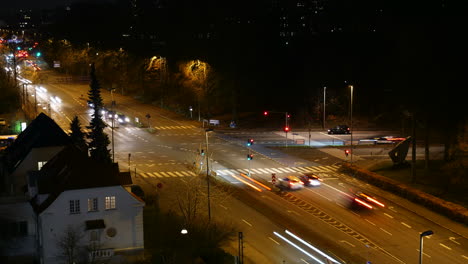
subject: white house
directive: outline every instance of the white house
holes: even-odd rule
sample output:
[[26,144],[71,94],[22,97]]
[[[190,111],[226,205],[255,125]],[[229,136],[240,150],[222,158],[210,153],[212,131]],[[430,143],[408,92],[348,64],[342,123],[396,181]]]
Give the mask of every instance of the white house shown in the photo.
[[[67,258],[73,258],[77,260],[81,258],[108,258],[111,262],[123,255],[131,255],[140,254],[144,248],[143,231],[143,212],[144,202],[122,186],[122,176],[114,164],[103,165],[92,160],[74,147],[67,147],[44,166],[37,178],[38,193],[35,199],[35,209],[38,215],[38,231],[40,235],[39,243],[41,250],[41,259],[43,264],[60,263]],[[76,245],[72,245],[68,242],[60,244],[61,241],[69,240],[72,236],[76,236]],[[64,247],[74,248],[75,254],[67,253]]]

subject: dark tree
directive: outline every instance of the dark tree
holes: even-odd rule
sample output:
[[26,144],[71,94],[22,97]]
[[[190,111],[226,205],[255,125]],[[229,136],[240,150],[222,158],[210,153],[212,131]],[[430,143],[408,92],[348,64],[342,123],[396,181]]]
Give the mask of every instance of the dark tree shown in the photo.
[[104,129],[106,125],[102,119],[101,111],[103,104],[102,99],[100,93],[100,85],[96,77],[95,72],[94,62],[91,66],[90,77],[90,89],[88,93],[89,101],[92,105],[93,110],[94,110],[90,124],[87,128],[91,130],[87,135],[87,137],[90,141],[88,145],[90,152],[90,157],[95,160],[105,163],[111,163],[111,157],[109,149],[107,147],[110,143],[108,136],[104,133]]
[[69,134],[72,141],[80,150],[87,153],[88,149],[88,147],[85,140],[85,134],[81,129],[81,125],[79,120],[77,116],[75,116],[70,124],[70,127],[71,133]]

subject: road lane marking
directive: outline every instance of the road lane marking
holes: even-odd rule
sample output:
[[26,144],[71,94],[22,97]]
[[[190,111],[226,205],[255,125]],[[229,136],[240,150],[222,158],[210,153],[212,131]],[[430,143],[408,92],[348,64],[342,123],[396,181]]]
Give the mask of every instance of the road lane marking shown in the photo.
[[439,243],[439,245],[449,250],[453,250],[451,248],[441,243]]
[[390,235],[392,235],[392,233],[391,233],[386,230],[382,228],[380,228],[382,231]]
[[302,261],[307,264],[311,264],[305,260],[301,258],[301,262]]
[[293,213],[299,216],[301,215],[295,211],[289,210],[286,211],[289,213]]
[[322,195],[319,193],[315,191],[310,189],[305,189],[312,192],[330,201],[331,201],[333,200],[329,198],[323,195]]
[[252,227],[252,224],[251,224],[245,220],[243,218],[242,221],[246,223],[248,225]]
[[449,237],[449,240],[456,244],[461,245],[459,242],[455,241],[456,238],[454,237]]
[[403,222],[401,222],[401,224],[409,228],[413,228],[411,226]]
[[[431,256],[423,252],[423,256],[424,255],[428,257],[431,258]],[[417,252],[420,252],[419,249],[416,249]]]
[[367,219],[365,219],[366,221],[375,226],[377,225]]
[[269,237],[268,238],[278,245],[280,245],[280,243],[273,239],[274,238]]
[[461,255],[463,258],[468,259],[468,257],[464,255]]
[[343,243],[350,245],[350,246],[354,247],[356,246],[351,243],[345,240],[341,240],[340,242]]
[[395,210],[393,206],[391,206],[387,208],[391,209],[390,210],[396,213],[398,212]]
[[228,209],[228,208],[220,204],[219,206],[226,210]]
[[394,217],[386,213],[383,214],[388,217],[393,219]]

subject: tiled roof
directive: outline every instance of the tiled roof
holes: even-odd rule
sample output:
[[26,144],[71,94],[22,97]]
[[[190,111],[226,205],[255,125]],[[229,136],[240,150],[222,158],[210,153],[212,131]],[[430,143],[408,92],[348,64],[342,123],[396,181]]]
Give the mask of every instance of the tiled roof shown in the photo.
[[128,178],[123,176],[124,182],[122,184],[121,180],[122,178],[118,168],[118,164],[106,164],[97,162],[93,160],[74,146],[72,145],[66,147],[53,158],[46,163],[41,170],[38,179],[38,194],[49,194],[49,198],[36,208],[36,211],[40,212],[47,208],[63,191],[81,189],[123,185],[127,184]]
[[71,143],[69,136],[49,117],[43,113],[40,113],[27,127],[23,132],[21,132],[11,146],[6,149],[6,158],[8,169],[11,173],[17,163],[25,158],[32,148],[36,148],[54,146],[63,146]]

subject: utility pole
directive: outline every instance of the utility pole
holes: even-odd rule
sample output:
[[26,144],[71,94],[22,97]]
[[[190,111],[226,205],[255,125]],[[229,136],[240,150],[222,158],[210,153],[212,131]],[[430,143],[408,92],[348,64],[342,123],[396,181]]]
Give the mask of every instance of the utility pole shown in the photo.
[[351,94],[351,99],[350,97],[351,102],[350,107],[351,131],[351,153],[350,162],[352,165],[353,159],[353,126],[353,85],[349,85]]
[[239,232],[238,235],[238,248],[239,256],[239,260],[238,264],[242,264],[244,263],[243,258],[244,260],[243,247],[243,232]]
[[211,218],[211,214],[210,195],[210,181],[209,168],[208,147],[208,132],[212,131],[214,129],[207,129],[205,130],[206,142],[206,154],[205,152],[206,160],[206,169],[207,187],[207,195],[208,213],[208,220],[210,224]]
[[413,111],[412,116],[412,153],[411,172],[411,182],[414,183],[416,179],[416,167],[415,169],[416,163],[416,123],[415,114]]

